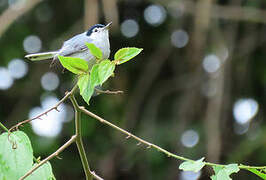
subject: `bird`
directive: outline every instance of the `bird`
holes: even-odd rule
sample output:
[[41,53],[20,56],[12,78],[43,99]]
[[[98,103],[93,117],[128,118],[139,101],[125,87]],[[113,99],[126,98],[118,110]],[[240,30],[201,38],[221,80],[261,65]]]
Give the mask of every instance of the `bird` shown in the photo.
[[86,43],[92,43],[97,47],[101,49],[103,55],[102,58],[104,59],[108,59],[110,54],[109,32],[110,25],[113,23],[111,22],[106,25],[100,24],[96,24],[92,26],[86,31],[83,33],[76,35],[63,43],[62,47],[59,50],[55,51],[30,54],[29,54],[24,57],[30,60],[36,61],[40,60],[53,59],[53,60],[50,66],[57,60],[58,60],[58,56],[62,56],[78,58],[83,59],[87,61],[89,66],[91,66],[96,63],[96,58],[92,55],[89,49],[87,48]]

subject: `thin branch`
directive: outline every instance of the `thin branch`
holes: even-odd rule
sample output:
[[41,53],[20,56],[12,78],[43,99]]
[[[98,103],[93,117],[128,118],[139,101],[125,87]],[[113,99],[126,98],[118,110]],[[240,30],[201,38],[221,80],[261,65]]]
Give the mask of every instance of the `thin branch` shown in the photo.
[[81,120],[80,115],[81,117],[81,111],[79,110],[77,102],[73,94],[72,96],[71,94],[70,99],[71,101],[75,110],[75,133],[77,137],[76,142],[76,143],[79,153],[83,167],[86,176],[86,180],[91,180],[93,179],[93,175],[90,170],[90,169],[86,155],[84,148],[83,142],[82,142],[81,125]]
[[[18,2],[11,6],[1,14],[0,19],[0,25],[1,23],[0,30],[0,37],[4,33],[13,22],[21,16],[29,11],[42,1],[43,0],[30,0],[23,4],[21,4],[21,1],[16,1]],[[21,6],[21,8],[19,7],[17,6]],[[17,9],[18,7],[19,9],[19,10]]]
[[0,121],[0,126],[3,130],[8,132],[8,130]]
[[119,94],[123,94],[124,92],[119,90],[117,91],[103,90],[101,90],[97,88],[95,88],[96,93],[99,94],[109,94],[114,95]]
[[84,113],[100,121],[100,122],[105,124],[127,135],[127,139],[131,137],[136,140],[142,144],[148,145],[147,146],[147,148],[151,148],[151,147],[159,151],[164,153],[169,157],[173,157],[177,159],[179,159],[185,161],[194,161],[187,158],[176,155],[156,145],[146,141],[138,137],[123,129],[115,125],[91,112],[87,110],[83,107],[79,107],[81,106],[77,107]]
[[33,118],[22,121],[17,124],[13,126],[9,129],[9,132],[13,131],[15,129],[17,130],[19,127],[20,126],[26,123],[30,122],[34,120],[39,119],[43,116],[48,114],[50,112],[54,110],[59,111],[58,109],[59,105],[61,105],[70,95],[74,93],[74,92],[77,88],[77,85],[75,85],[70,92],[66,92],[64,97],[56,104],[55,105],[44,112],[38,115]]
[[[43,113],[39,115],[34,118],[27,121],[22,121],[25,123],[29,122],[35,119],[37,119],[54,109],[57,109],[58,106],[68,98],[71,100],[75,109],[75,117],[76,133],[75,135],[71,137],[71,139],[62,146],[56,151],[48,157],[39,163],[22,177],[18,180],[22,180],[24,179],[30,175],[46,162],[55,157],[57,157],[60,152],[61,152],[74,142],[76,142],[79,151],[86,176],[86,179],[91,180],[94,178],[98,180],[104,180],[94,172],[90,171],[89,167],[84,148],[81,137],[80,115],[81,113],[77,107],[78,107],[77,103],[73,95],[76,89],[77,89],[77,85],[76,84],[70,92],[66,92],[66,95],[54,106]],[[20,126],[21,124],[20,123],[10,129],[9,132],[16,127]]]
[[[154,144],[144,140],[119,127],[102,118],[87,110],[83,107],[79,106],[74,96],[74,93],[77,88],[76,84],[71,91],[66,93],[65,97],[60,100],[56,105],[45,112],[34,118],[29,121],[36,119],[41,117],[42,115],[46,114],[52,110],[57,108],[60,104],[68,98],[70,98],[75,110],[75,118],[76,134],[67,142],[56,151],[47,158],[43,160],[29,171],[22,177],[18,180],[22,180],[30,175],[41,166],[48,161],[54,157],[55,157],[75,141],[77,145],[81,159],[84,170],[86,175],[86,179],[92,180],[94,178],[98,180],[102,180],[103,179],[94,173],[96,172],[90,171],[89,167],[81,137],[81,127],[80,116],[82,112],[94,118],[102,123],[107,125],[117,130],[126,135],[126,139],[132,138],[138,141],[138,145],[144,144],[149,148],[153,148],[160,152],[165,154],[170,157],[184,161],[188,161],[193,162],[194,160],[174,154]],[[241,164],[237,166],[241,169],[266,169],[266,166],[250,166]],[[211,166],[215,166],[224,167],[225,165],[208,162],[205,162],[205,165]],[[0,122],[0,127],[6,130],[4,126]],[[17,127],[21,124],[18,124],[14,127]],[[11,130],[15,128],[12,126]]]
[[74,137],[73,135],[69,141],[68,141],[63,145],[56,151],[45,159],[40,162],[40,163],[35,166],[23,176],[18,180],[23,180],[30,175],[35,171],[41,166],[48,161],[53,158],[57,156],[58,156],[59,152],[60,153],[74,142],[75,142],[77,137],[75,134]]
[[[172,157],[180,160],[193,162],[194,160],[180,156],[179,156],[168,151],[156,145],[142,139],[121,128],[100,117],[84,108],[85,107],[78,106],[79,110],[97,120],[104,124],[105,124],[117,130],[126,135],[127,135],[126,139],[128,139],[131,137],[139,142],[139,143],[147,145],[147,148],[153,148],[165,154],[169,157]],[[266,166],[249,166],[240,164],[240,165],[237,166],[241,169],[265,169],[266,167]],[[211,166],[216,166],[223,167],[226,165],[213,163],[207,162],[205,162],[206,165]]]
[[93,171],[91,173],[94,177],[96,180],[105,180],[99,176]]

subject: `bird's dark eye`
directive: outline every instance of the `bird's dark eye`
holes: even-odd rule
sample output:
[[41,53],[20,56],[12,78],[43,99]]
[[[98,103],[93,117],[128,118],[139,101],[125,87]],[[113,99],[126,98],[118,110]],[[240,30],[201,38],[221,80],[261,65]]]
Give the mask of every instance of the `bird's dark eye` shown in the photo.
[[96,30],[95,28],[94,32],[98,32],[97,28]]

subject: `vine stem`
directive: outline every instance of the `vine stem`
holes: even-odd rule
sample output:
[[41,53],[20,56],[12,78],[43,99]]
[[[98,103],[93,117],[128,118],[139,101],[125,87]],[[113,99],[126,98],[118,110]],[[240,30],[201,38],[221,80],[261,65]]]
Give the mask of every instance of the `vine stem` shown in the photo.
[[[160,152],[164,153],[165,154],[169,157],[174,157],[172,158],[178,159],[183,161],[187,161],[194,162],[194,160],[181,156],[175,154],[168,151],[164,149],[159,146],[144,140],[121,128],[113,124],[108,121],[89,111],[83,107],[79,106],[77,107],[84,113],[101,122],[102,123],[107,125],[117,130],[126,135],[127,135],[126,139],[131,138],[131,137],[139,142],[137,145],[143,144],[147,145],[147,148],[153,148]],[[265,169],[266,167],[266,166],[254,166],[242,165],[242,164],[237,166],[241,169]],[[224,167],[227,165],[213,163],[209,162],[205,162],[205,165],[211,166],[215,166]]]
[[105,124],[121,132],[126,135],[127,135],[126,139],[132,138],[131,137],[139,142],[137,145],[143,144],[147,145],[147,148],[153,148],[165,154],[169,157],[172,157],[180,160],[187,161],[193,161],[193,160],[180,156],[179,156],[168,151],[156,145],[142,139],[123,129],[115,125],[104,119],[93,113],[89,111],[83,107],[79,106],[79,109],[84,113]]
[[20,122],[9,129],[9,133],[10,132],[15,129],[17,129],[24,124],[37,119],[41,119],[42,116],[46,115],[53,110],[55,110],[59,112],[58,108],[59,106],[60,105],[66,100],[74,93],[78,86],[77,83],[72,89],[70,92],[66,92],[64,97],[56,104],[52,107],[46,110],[45,112],[41,113],[38,115],[30,119],[25,120]]
[[84,148],[83,141],[82,143],[81,125],[81,112],[78,105],[76,100],[73,94],[70,97],[70,99],[72,103],[75,110],[75,134],[77,138],[76,139],[76,143],[79,153],[83,167],[86,176],[86,180],[92,180],[94,176],[93,175],[90,169],[86,155]]
[[[145,144],[149,150],[149,148],[153,148],[160,152],[165,153],[168,157],[172,157],[179,160],[185,161],[194,162],[194,160],[181,156],[175,154],[168,151],[164,149],[159,146],[144,140],[142,138],[138,137],[127,131],[115,125],[93,113],[81,106],[79,106],[74,96],[74,93],[77,88],[77,83],[70,92],[66,92],[66,95],[55,105],[51,108],[35,117],[31,119],[23,121],[17,124],[8,130],[0,121],[0,127],[6,131],[11,132],[15,128],[17,129],[21,124],[27,123],[35,119],[39,119],[42,116],[53,110],[57,110],[58,106],[62,103],[67,99],[70,98],[75,110],[75,125],[76,131],[74,136],[67,142],[56,151],[45,159],[39,163],[22,177],[18,180],[23,180],[31,174],[42,165],[59,154],[62,151],[75,141],[78,148],[82,163],[86,176],[86,180],[91,180],[94,178],[98,180],[103,180],[103,179],[90,170],[88,162],[84,148],[82,140],[81,129],[81,118],[80,120],[81,113],[87,114],[89,116],[117,130],[126,135],[127,135],[126,139],[132,138],[138,141],[138,145]],[[266,169],[266,166],[251,166],[240,164],[238,167],[245,170],[252,169]],[[213,163],[209,162],[203,162],[209,166],[216,166],[223,167],[227,165]]]
[[34,118],[27,120],[21,122],[14,126],[9,130],[3,125],[3,127],[0,121],[0,126],[4,129],[9,132],[16,127],[16,129],[21,125],[25,123],[29,122],[42,116],[54,109],[58,110],[56,108],[68,98],[70,98],[70,99],[73,104],[75,111],[75,124],[76,132],[74,136],[73,135],[69,141],[68,141],[63,145],[56,151],[45,159],[40,162],[19,179],[19,180],[23,180],[30,175],[35,171],[41,166],[51,159],[59,155],[59,153],[60,153],[74,142],[76,142],[81,158],[82,164],[83,165],[86,176],[86,180],[91,180],[94,178],[97,180],[104,180],[94,172],[90,171],[89,167],[84,148],[82,140],[81,131],[81,125],[80,120],[81,111],[77,108],[77,102],[74,96],[74,93],[78,86],[77,87],[77,83],[72,89],[70,92],[66,92],[64,97],[55,105],[51,108],[44,112]]

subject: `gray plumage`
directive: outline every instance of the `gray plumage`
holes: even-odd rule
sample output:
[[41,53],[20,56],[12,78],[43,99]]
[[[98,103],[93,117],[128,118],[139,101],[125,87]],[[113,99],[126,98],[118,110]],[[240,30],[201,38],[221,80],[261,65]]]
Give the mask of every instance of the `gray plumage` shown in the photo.
[[92,43],[99,48],[100,48],[103,53],[103,58],[106,59],[108,58],[110,54],[110,50],[109,37],[108,29],[111,23],[109,23],[109,24],[105,26],[100,24],[97,24],[93,26],[86,32],[79,34],[64,42],[62,47],[57,51],[41,53],[30,54],[25,56],[27,58],[31,60],[36,60],[53,59],[53,61],[58,59],[58,55],[63,56],[75,57],[83,59],[87,61],[88,61],[89,65],[93,65],[95,62],[95,58],[90,52],[85,43]]

